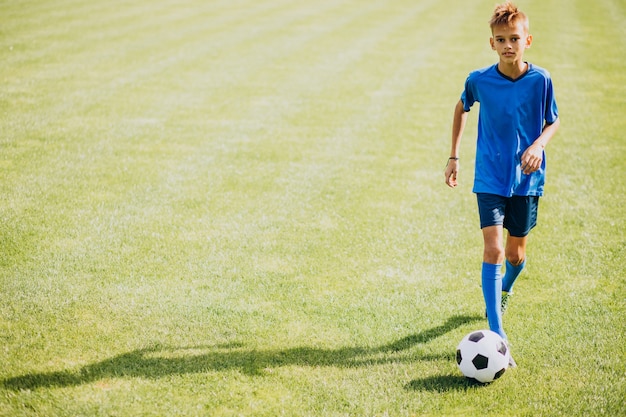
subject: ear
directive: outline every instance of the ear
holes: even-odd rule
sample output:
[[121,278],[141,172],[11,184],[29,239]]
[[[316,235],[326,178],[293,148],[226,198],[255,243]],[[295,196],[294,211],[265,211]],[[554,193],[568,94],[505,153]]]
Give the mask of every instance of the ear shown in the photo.
[[526,40],[525,48],[527,49],[531,47],[532,42],[533,38],[531,34],[528,34]]
[[489,42],[490,40],[490,45],[492,49],[492,50],[496,50],[494,38],[492,37],[490,37]]

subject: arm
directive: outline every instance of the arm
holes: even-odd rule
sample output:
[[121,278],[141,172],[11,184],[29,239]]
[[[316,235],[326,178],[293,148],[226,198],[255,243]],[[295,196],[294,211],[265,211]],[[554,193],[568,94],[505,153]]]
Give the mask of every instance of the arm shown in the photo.
[[458,183],[456,179],[458,171],[460,165],[458,160],[461,140],[467,117],[467,113],[465,112],[463,103],[460,99],[455,107],[452,128],[452,141],[450,157],[452,157],[448,161],[445,172],[445,181],[448,186],[452,188],[456,187]]
[[543,151],[558,129],[560,124],[560,119],[557,118],[554,123],[545,125],[541,134],[533,143],[522,155],[521,160],[521,164],[524,174],[528,175],[538,170],[541,166],[543,158]]

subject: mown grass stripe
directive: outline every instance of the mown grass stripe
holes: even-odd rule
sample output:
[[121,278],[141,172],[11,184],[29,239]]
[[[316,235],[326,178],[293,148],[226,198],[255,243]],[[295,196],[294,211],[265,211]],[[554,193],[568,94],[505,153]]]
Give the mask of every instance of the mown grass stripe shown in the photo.
[[[619,114],[623,63],[602,51],[621,29],[595,26],[620,4],[573,2],[569,7],[533,0],[526,5],[537,39],[526,58],[553,71],[564,124],[549,149],[549,194],[542,200],[540,224],[531,237],[528,263],[506,322],[520,368],[487,387],[466,386],[456,368],[453,349],[464,333],[484,324],[479,274],[481,245],[470,179],[476,114],[473,109],[463,145],[462,186],[448,191],[441,177],[448,151],[451,113],[468,71],[495,62],[486,22],[494,4],[481,0],[461,3],[393,1],[197,1],[73,2],[53,1],[27,3],[0,41],[10,43],[6,33],[42,38],[48,27],[57,42],[48,49],[1,49],[0,88],[0,322],[0,415],[148,415],[152,414],[211,415],[501,415],[503,402],[509,415],[624,415],[623,345],[624,281],[620,260],[625,251],[620,193],[624,186]],[[36,28],[20,19],[49,8],[55,19]],[[101,39],[83,29],[94,26],[107,35]],[[127,39],[118,51],[114,41]]]

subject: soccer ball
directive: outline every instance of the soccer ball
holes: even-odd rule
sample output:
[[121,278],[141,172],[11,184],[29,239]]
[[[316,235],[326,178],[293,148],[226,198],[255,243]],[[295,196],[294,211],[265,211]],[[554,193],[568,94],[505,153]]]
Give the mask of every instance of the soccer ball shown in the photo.
[[502,376],[508,367],[510,352],[504,340],[495,332],[488,330],[478,330],[470,333],[465,336],[458,345],[456,353],[456,360],[460,370],[468,378],[483,383],[488,383]]

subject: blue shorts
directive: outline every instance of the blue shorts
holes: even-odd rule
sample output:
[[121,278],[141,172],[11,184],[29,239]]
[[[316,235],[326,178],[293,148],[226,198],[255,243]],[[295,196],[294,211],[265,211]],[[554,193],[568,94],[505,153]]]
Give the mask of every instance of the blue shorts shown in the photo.
[[523,237],[527,236],[532,228],[536,226],[537,219],[539,196],[519,196],[505,197],[493,194],[477,193],[478,204],[481,229],[490,226],[496,226],[500,225],[509,231],[510,235],[516,237]]

